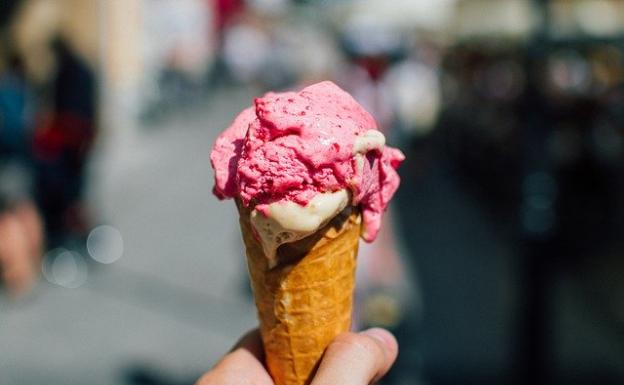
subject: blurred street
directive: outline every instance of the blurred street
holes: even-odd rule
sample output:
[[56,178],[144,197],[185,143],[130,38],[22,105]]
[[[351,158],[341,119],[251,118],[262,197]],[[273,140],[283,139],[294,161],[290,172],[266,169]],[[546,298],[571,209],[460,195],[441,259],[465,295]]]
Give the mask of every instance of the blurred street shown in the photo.
[[223,94],[205,105],[196,106],[191,113],[181,112],[159,123],[139,128],[134,143],[96,155],[92,179],[99,182],[89,187],[107,223],[119,229],[124,239],[124,252],[121,259],[110,265],[88,264],[88,281],[78,289],[67,289],[51,285],[42,277],[35,292],[13,304],[3,297],[0,306],[0,383],[4,385],[21,384],[47,384],[51,385],[141,383],[132,367],[150,369],[164,378],[191,383],[246,330],[255,325],[255,308],[245,291],[245,273],[234,204],[221,204],[211,195],[212,179],[208,157],[210,145],[233,116],[249,102],[250,95],[240,92]]

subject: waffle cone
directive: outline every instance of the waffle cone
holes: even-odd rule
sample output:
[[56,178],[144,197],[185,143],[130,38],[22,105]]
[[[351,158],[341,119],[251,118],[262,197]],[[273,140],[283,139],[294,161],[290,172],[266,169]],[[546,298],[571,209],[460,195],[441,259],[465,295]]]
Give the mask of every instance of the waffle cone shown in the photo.
[[325,226],[312,235],[301,240],[283,245],[278,249],[278,265],[270,270],[261,245],[252,234],[249,210],[239,205],[240,224],[247,255],[248,266],[258,314],[268,370],[277,385],[303,385],[309,383],[324,351],[331,341],[339,334],[350,329],[356,261],[361,222],[359,214],[354,208],[348,207]]

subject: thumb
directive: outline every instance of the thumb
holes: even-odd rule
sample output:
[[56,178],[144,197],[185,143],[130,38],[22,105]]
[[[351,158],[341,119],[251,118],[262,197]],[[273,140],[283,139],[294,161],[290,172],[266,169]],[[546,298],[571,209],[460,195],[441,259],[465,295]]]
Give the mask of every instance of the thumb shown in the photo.
[[398,354],[398,344],[393,335],[384,329],[375,328],[359,333],[344,333],[338,336],[328,347],[322,360],[312,385],[340,384],[345,385],[365,385],[378,380],[385,375],[395,361]]

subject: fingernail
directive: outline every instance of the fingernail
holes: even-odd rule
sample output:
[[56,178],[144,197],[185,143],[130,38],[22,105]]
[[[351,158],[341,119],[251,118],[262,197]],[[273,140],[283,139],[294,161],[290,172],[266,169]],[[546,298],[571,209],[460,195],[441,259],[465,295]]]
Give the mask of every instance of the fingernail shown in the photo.
[[394,350],[397,343],[395,337],[391,333],[384,329],[380,328],[372,328],[361,332],[360,334],[368,336],[373,338],[379,341],[387,348],[391,350]]

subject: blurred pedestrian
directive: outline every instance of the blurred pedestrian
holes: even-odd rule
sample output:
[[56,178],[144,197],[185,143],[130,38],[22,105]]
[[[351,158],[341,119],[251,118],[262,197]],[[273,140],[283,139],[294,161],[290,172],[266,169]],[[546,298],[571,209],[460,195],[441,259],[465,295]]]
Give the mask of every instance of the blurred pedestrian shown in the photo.
[[53,43],[57,64],[57,70],[51,82],[52,93],[51,112],[44,118],[35,135],[34,148],[37,167],[36,184],[37,202],[43,213],[49,240],[53,244],[62,243],[67,236],[83,236],[89,230],[85,206],[82,198],[85,179],[85,166],[96,132],[95,116],[96,112],[95,78],[91,69],[72,49],[63,39],[57,38]]
[[25,92],[18,74],[6,72],[0,75],[0,114],[3,118],[0,122],[0,280],[12,295],[25,292],[34,282],[38,274],[38,262],[41,256],[43,240],[41,220],[31,198],[31,186],[32,172],[29,167],[27,147],[28,138],[25,114]]
[[9,52],[5,65],[0,72],[0,281],[11,294],[21,294],[33,285],[38,275],[38,268],[43,246],[43,233],[40,217],[32,199],[32,172],[30,147],[33,110],[33,98],[28,85],[19,56]]

